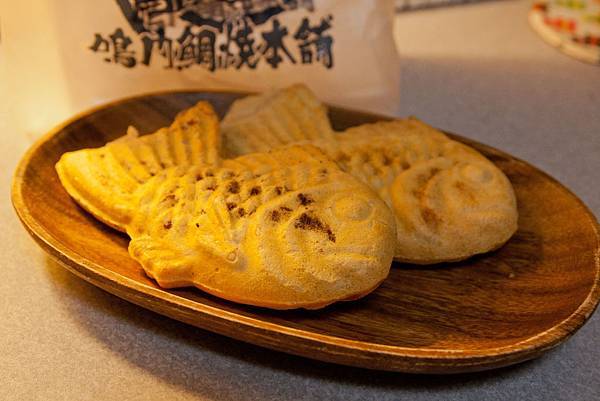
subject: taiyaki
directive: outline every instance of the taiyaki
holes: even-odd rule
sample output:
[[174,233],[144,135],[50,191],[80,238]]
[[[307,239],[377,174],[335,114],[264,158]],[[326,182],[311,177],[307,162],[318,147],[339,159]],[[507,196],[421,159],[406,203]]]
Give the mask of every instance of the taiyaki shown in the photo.
[[350,175],[343,172],[316,148],[309,145],[282,148],[268,153],[257,153],[223,161],[221,167],[202,166],[180,167],[164,170],[140,187],[136,194],[138,211],[126,230],[130,237],[129,253],[161,287],[195,286],[213,295],[240,303],[277,309],[320,308],[337,301],[357,299],[374,290],[388,275],[393,255],[395,239],[395,223],[391,211],[371,189]]
[[395,260],[419,264],[429,264],[447,261],[457,261],[498,248],[512,236],[517,228],[518,215],[515,195],[509,180],[494,164],[472,148],[449,138],[441,132],[415,119],[373,123],[351,128],[337,135],[336,140],[315,142],[339,167],[365,183],[377,192],[395,214],[397,230]]
[[[293,93],[303,87],[297,86],[266,95],[242,99],[237,104],[245,110],[245,124],[237,124],[234,132],[224,138],[224,147],[236,154],[279,146],[297,139],[302,143],[310,143],[319,147],[343,169],[373,188],[392,209],[396,216],[397,224],[396,261],[425,264],[460,260],[495,249],[508,240],[516,230],[518,217],[514,192],[506,176],[492,163],[473,149],[450,139],[441,132],[413,118],[365,125],[351,128],[341,133],[333,133],[331,125],[320,121],[320,126],[327,126],[328,130],[319,130],[320,137],[308,140],[284,134],[273,135],[265,126],[279,127],[278,131],[289,128],[275,124],[279,116],[274,103],[264,100],[278,96],[284,100],[284,93]],[[312,104],[325,109],[309,91]],[[319,121],[327,119],[325,112],[314,117]],[[232,108],[231,115],[241,114]],[[269,132],[267,140],[263,132]]]
[[125,231],[125,226],[130,220],[132,211],[137,206],[132,203],[131,196],[140,185],[166,168],[197,163],[215,164],[219,162],[220,140],[217,116],[209,103],[203,101],[180,113],[170,127],[161,129],[150,135],[140,136],[135,128],[130,127],[126,135],[111,142],[100,148],[80,150],[63,154],[56,167],[62,185],[76,202],[100,220],[118,230]]
[[318,139],[334,139],[334,134],[327,115],[327,109],[304,84],[297,84],[286,88],[241,98],[233,103],[221,124],[224,146],[224,154],[229,157],[233,157],[248,153],[264,151],[298,141]]

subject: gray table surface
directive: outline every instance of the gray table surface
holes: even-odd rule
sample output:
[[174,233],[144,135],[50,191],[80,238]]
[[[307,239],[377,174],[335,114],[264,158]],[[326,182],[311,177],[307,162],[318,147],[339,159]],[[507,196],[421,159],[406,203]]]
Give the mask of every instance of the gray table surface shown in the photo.
[[[600,317],[598,313],[568,342],[539,359],[516,366],[482,373],[451,376],[419,376],[368,371],[325,364],[266,350],[181,324],[128,303],[85,283],[48,259],[20,226],[9,202],[10,175],[29,143],[4,138],[0,147],[1,207],[0,249],[2,253],[0,289],[0,400],[101,400],[105,399],[232,400],[310,399],[347,400],[453,399],[458,400],[600,400]],[[414,114],[437,126],[468,136],[516,155],[549,172],[578,194],[596,215],[600,215],[600,199],[597,182],[600,163],[600,67],[583,64],[565,56],[544,44],[529,28],[526,21],[527,2],[509,1],[455,7],[400,15],[396,32],[402,57],[402,94],[400,115]]]

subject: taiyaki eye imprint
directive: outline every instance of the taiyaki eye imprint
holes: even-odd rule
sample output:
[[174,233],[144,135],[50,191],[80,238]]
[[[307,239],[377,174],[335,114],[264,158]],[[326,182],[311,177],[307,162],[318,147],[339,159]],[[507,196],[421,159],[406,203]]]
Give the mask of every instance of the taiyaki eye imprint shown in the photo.
[[261,152],[295,142],[319,139],[334,139],[334,134],[327,115],[327,109],[305,85],[297,84],[286,88],[243,98],[234,102],[222,122],[221,128],[224,139],[224,154],[229,157],[233,157],[254,152]]
[[125,226],[130,220],[135,206],[132,202],[132,194],[139,186],[163,170],[170,167],[195,163],[215,164],[219,162],[220,140],[217,117],[211,105],[206,102],[200,102],[194,106],[181,112],[169,128],[163,128],[152,134],[140,137],[137,131],[131,126],[126,135],[99,148],[80,150],[63,154],[56,166],[57,173],[63,186],[75,201],[101,221],[121,231],[125,231]]
[[220,168],[199,167],[170,169],[151,180],[138,190],[139,210],[127,231],[132,238],[129,249],[131,256],[139,261],[148,275],[153,278],[163,287],[195,286],[209,293],[235,302],[278,309],[307,308],[320,308],[337,301],[356,299],[374,290],[388,275],[392,259],[395,239],[395,226],[392,212],[367,186],[342,171],[315,148],[307,146],[286,148],[267,154],[254,154],[223,162]]
[[396,217],[397,233],[395,260],[420,264],[427,264],[460,260],[495,249],[505,243],[516,232],[518,216],[514,192],[508,179],[495,165],[473,149],[450,139],[442,133],[414,119],[369,124],[352,128],[338,135],[337,141],[321,141],[315,143],[344,170],[367,184],[378,193],[392,209]]

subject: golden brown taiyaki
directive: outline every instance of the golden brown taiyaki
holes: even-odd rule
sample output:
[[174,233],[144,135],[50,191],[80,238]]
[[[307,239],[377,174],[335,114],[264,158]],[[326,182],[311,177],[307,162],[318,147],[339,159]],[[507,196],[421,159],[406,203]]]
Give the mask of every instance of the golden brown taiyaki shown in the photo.
[[395,243],[395,231],[393,215],[383,201],[368,187],[340,169],[313,146],[294,146],[262,154],[251,154],[235,159],[223,161],[221,167],[199,166],[174,168],[163,171],[142,186],[136,195],[138,211],[126,230],[131,238],[129,252],[161,287],[195,286],[213,295],[240,303],[279,309],[306,308],[311,309],[320,308],[337,301],[357,299],[374,290],[388,275]]
[[132,203],[132,194],[140,185],[166,168],[195,163],[217,164],[219,160],[220,142],[217,117],[211,105],[206,102],[200,102],[194,106],[180,113],[170,127],[161,129],[150,135],[140,136],[134,128],[130,127],[126,135],[111,142],[100,148],[80,150],[63,154],[56,167],[61,183],[74,200],[100,220],[121,231],[125,231],[125,225],[129,222],[136,205]]
[[[283,114],[279,102],[267,101],[273,98],[286,102],[286,96],[301,90],[307,92],[313,108],[324,110],[324,106],[303,86],[296,86],[265,95],[244,98],[232,107],[230,120],[235,122],[240,114],[245,117],[224,138],[224,148],[235,154],[242,154],[258,149],[264,150],[302,139],[312,139],[300,143],[311,143],[321,148],[347,172],[366,183],[378,193],[392,209],[396,215],[398,235],[395,260],[423,264],[461,260],[499,247],[510,238],[517,228],[517,212],[514,192],[508,180],[500,170],[476,151],[449,138],[441,132],[415,119],[375,123],[352,128],[343,133],[333,134],[325,112],[315,113],[315,119],[324,129],[316,130],[320,135],[307,138],[285,133],[286,130],[296,132],[289,124],[279,124]],[[307,115],[311,108],[305,108]]]
[[271,91],[263,94],[248,96],[235,101],[224,118],[221,125],[224,145],[224,154],[229,157],[255,152],[262,152],[294,142],[318,139],[334,139],[334,134],[329,121],[326,108],[305,85],[297,84],[280,90]]
[[397,235],[394,258],[399,261],[421,264],[427,264],[465,259],[473,255],[490,251],[504,244],[516,231],[518,217],[514,192],[509,180],[495,165],[472,148],[450,139],[439,131],[415,119],[409,119],[369,124],[351,128],[337,136],[337,141],[321,141],[314,144],[319,147],[345,171],[369,185],[390,206],[396,217]]

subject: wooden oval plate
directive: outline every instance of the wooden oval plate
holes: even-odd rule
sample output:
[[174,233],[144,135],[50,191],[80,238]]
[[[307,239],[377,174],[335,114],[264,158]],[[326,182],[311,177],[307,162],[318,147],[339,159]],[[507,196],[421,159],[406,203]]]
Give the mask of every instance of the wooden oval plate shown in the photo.
[[[92,110],[69,121],[37,142],[23,158],[14,176],[12,200],[21,221],[36,241],[70,271],[109,292],[146,308],[196,326],[265,347],[330,362],[369,368],[410,372],[445,373],[474,371],[503,366],[533,358],[564,341],[585,323],[596,307],[600,296],[599,238],[597,221],[580,200],[555,180],[528,164],[500,151],[457,136],[453,137],[476,148],[498,165],[508,176],[515,188],[519,207],[519,230],[507,244],[497,251],[462,262],[428,267],[394,265],[390,276],[376,291],[359,301],[336,304],[318,311],[276,311],[240,305],[219,299],[192,288],[169,290],[160,289],[127,254],[128,238],[97,221],[73,202],[59,183],[54,166],[62,153],[88,147],[97,147],[125,133],[127,125],[134,125],[143,133],[169,124],[177,112],[202,99],[210,101],[222,116],[232,101],[242,95],[233,93],[170,92],[126,99]],[[334,126],[338,129],[386,118],[332,107],[330,113]]]

